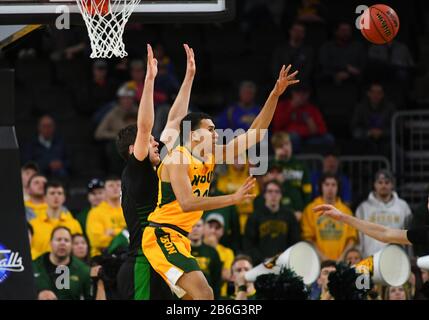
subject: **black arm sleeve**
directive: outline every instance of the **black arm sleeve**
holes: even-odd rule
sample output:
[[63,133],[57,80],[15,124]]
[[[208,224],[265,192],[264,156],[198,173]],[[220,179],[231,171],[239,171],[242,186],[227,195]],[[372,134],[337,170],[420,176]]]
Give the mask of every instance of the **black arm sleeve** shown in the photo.
[[407,237],[410,242],[414,245],[429,245],[429,226],[423,226],[419,227],[414,227],[407,231]]

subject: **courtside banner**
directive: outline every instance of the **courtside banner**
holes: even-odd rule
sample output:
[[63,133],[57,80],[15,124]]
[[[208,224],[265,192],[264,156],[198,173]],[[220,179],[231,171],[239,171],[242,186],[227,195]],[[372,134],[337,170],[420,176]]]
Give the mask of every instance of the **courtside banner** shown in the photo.
[[13,98],[10,97],[13,93],[14,74],[12,70],[0,70],[0,97],[2,97],[2,102],[0,102],[0,134],[0,300],[21,299],[35,299],[35,294],[33,276],[31,265],[30,248],[23,201],[20,171],[20,159],[18,146],[13,125]]

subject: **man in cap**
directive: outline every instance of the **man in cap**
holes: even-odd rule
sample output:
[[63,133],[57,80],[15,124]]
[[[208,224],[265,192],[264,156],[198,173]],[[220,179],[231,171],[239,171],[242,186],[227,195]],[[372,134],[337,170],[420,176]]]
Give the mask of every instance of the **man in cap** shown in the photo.
[[117,105],[112,108],[103,119],[95,131],[95,139],[104,142],[104,149],[105,161],[107,164],[107,171],[116,175],[120,175],[124,165],[122,160],[116,150],[116,146],[115,141],[118,134],[122,129],[137,122],[137,113],[138,109],[135,101],[136,91],[127,85],[124,85],[117,91],[118,101]]
[[134,100],[136,95],[136,91],[132,88],[124,84],[117,92],[118,102],[116,106],[111,109],[103,119],[97,128],[95,134],[95,140],[115,140],[120,130],[128,125],[136,122],[137,116],[137,107]]
[[222,263],[222,280],[220,296],[225,298],[227,295],[227,282],[231,280],[231,267],[234,260],[234,254],[233,250],[220,244],[220,240],[224,233],[225,219],[221,214],[217,213],[212,213],[207,216],[205,220],[204,235],[204,243],[216,249],[219,255],[219,257]]
[[104,185],[104,181],[96,178],[92,178],[89,182],[87,186],[88,191],[87,198],[90,206],[85,208],[75,216],[76,220],[80,223],[83,231],[86,232],[86,223],[88,214],[91,209],[97,207],[103,200],[104,202],[105,194]]
[[[376,172],[374,183],[374,190],[369,194],[368,199],[360,204],[356,212],[356,217],[363,220],[382,225],[386,227],[397,229],[405,229],[408,225],[411,218],[411,210],[407,203],[402,199],[400,199],[398,195],[394,190],[395,184],[393,175],[390,171],[383,169]],[[372,255],[382,249],[386,245],[379,241],[360,233],[360,239],[361,251],[365,257]]]

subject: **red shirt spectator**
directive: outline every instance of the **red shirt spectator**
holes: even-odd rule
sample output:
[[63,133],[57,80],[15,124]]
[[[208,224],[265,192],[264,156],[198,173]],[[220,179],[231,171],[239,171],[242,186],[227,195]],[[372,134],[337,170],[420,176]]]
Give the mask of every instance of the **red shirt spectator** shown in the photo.
[[301,138],[307,138],[313,136],[319,136],[327,133],[327,128],[324,120],[318,108],[309,101],[309,89],[302,87],[293,91],[290,99],[284,100],[279,102],[273,120],[273,132],[275,133],[280,131],[298,134]]

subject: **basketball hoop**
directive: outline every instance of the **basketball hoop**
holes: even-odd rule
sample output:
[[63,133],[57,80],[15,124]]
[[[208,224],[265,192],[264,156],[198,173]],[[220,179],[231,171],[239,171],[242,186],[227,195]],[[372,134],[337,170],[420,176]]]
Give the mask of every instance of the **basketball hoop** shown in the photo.
[[90,58],[111,58],[112,56],[124,58],[127,54],[123,40],[123,33],[127,22],[134,9],[140,2],[140,0],[76,0],[88,30],[88,34],[90,39],[92,52]]

